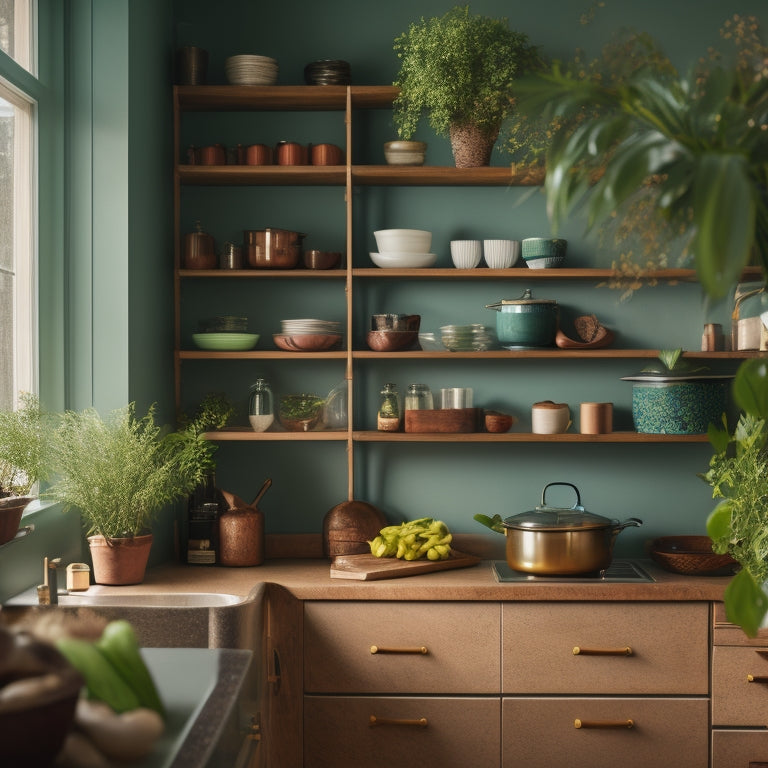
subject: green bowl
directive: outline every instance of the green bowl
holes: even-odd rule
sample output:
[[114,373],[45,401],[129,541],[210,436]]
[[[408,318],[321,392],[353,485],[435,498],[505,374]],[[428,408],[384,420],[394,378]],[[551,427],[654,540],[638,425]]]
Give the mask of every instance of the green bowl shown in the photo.
[[258,334],[221,332],[223,333],[197,333],[193,334],[193,340],[196,346],[201,349],[211,351],[243,351],[253,349],[256,345],[260,337]]

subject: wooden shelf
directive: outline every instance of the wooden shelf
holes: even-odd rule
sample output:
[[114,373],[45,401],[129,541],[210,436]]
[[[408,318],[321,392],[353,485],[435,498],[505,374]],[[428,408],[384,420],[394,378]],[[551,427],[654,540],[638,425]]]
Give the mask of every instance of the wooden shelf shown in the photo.
[[288,360],[331,360],[336,359],[344,361],[347,357],[347,352],[343,350],[316,352],[291,352],[275,349],[271,350],[229,351],[222,352],[201,350],[177,350],[176,355],[179,360],[247,360],[270,359],[283,361]]
[[185,279],[189,278],[240,279],[268,279],[272,278],[287,279],[346,279],[346,270],[342,268],[323,270],[314,270],[298,268],[294,269],[267,269],[249,268],[237,270],[224,269],[196,270],[182,269],[178,270],[178,276]]
[[[546,349],[520,349],[514,350],[500,349],[481,351],[408,350],[395,352],[378,352],[370,350],[355,350],[351,353],[354,359],[534,359],[656,359],[660,350],[646,349],[570,349],[548,348]],[[709,352],[697,351],[683,351],[683,357],[713,360],[739,360],[761,356],[768,356],[768,352],[746,351]]]
[[633,432],[614,432],[606,434],[590,435],[569,432],[555,435],[518,432],[498,433],[418,433],[366,431],[356,431],[351,435],[354,442],[436,442],[469,443],[506,442],[539,443],[703,443],[708,442],[707,434],[687,435],[648,434]]
[[652,434],[622,431],[596,435],[586,435],[571,432],[553,435],[517,432],[499,433],[476,432],[472,433],[419,433],[364,431],[320,431],[300,432],[278,431],[256,432],[247,427],[236,427],[231,429],[204,433],[207,439],[218,442],[241,441],[255,442],[264,441],[326,441],[381,442],[417,443],[422,442],[455,443],[634,443],[642,444],[655,443],[705,443],[709,441],[706,434],[684,435]]

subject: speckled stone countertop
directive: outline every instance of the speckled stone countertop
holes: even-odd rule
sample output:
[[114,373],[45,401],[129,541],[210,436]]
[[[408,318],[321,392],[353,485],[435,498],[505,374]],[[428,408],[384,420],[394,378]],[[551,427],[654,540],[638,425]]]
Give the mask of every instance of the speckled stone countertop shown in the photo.
[[470,567],[398,578],[367,581],[331,578],[329,559],[268,560],[262,566],[233,568],[166,564],[150,568],[142,585],[116,587],[91,586],[89,593],[106,594],[116,592],[122,595],[135,594],[211,592],[246,596],[260,583],[279,584],[299,600],[378,600],[551,601],[721,601],[730,576],[706,577],[677,575],[660,569],[652,561],[636,560],[655,581],[651,583],[625,583],[603,582],[501,583],[497,580],[491,559]]

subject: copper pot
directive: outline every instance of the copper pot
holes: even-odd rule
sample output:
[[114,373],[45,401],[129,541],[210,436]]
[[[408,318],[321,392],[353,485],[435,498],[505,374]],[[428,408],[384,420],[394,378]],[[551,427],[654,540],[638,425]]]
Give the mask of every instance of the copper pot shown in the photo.
[[212,236],[202,231],[199,221],[196,225],[196,231],[185,235],[182,262],[182,266],[186,269],[214,269],[217,265],[217,258],[215,252],[215,242]]
[[[514,570],[541,575],[576,575],[598,572],[607,568],[612,563],[614,542],[619,532],[628,526],[641,526],[643,521],[632,517],[622,523],[584,510],[578,489],[570,483],[550,483],[543,489],[541,505],[534,510],[506,518],[503,522],[506,539],[506,557],[508,565]],[[577,503],[569,508],[553,507],[546,505],[546,490],[555,485],[570,486],[576,493]]]
[[255,268],[291,269],[298,265],[302,252],[302,242],[306,235],[299,232],[273,228],[268,228],[261,230],[246,230],[244,234],[248,266]]

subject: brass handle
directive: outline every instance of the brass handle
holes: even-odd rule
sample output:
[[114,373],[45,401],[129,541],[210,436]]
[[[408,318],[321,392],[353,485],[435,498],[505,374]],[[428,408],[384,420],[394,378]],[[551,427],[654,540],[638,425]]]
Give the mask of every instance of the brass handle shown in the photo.
[[753,683],[764,684],[768,684],[768,676],[761,676],[757,675],[747,674],[747,682]]
[[416,647],[404,647],[400,648],[394,647],[383,647],[372,645],[370,649],[371,654],[420,654],[424,655],[428,653],[428,649],[424,646]]
[[592,649],[588,648],[583,648],[579,646],[575,646],[573,649],[573,655],[591,655],[614,656],[629,656],[634,655],[631,646],[626,646],[622,648],[607,648],[603,649],[597,648]]
[[422,727],[422,728],[427,727],[428,723],[427,718],[409,719],[385,718],[381,718],[374,715],[371,715],[369,719],[369,725],[370,727],[382,725],[396,725]]
[[631,719],[620,721],[584,721],[578,718],[574,720],[574,725],[576,729],[614,729],[619,728],[632,729],[634,726],[634,721]]

